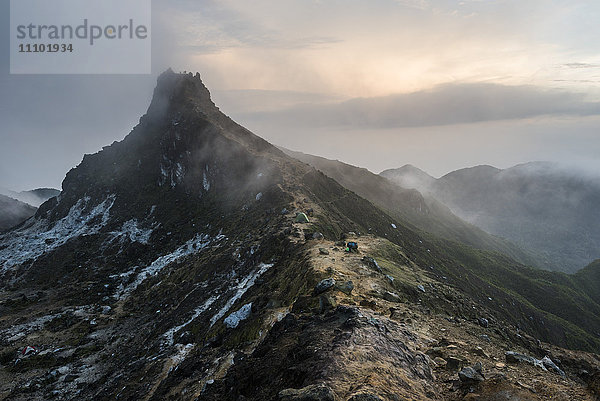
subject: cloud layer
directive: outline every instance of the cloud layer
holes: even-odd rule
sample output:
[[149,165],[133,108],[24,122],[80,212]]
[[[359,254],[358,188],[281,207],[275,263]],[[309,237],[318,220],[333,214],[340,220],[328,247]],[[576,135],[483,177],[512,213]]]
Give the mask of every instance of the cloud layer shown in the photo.
[[564,91],[550,90],[532,86],[511,86],[477,83],[479,84],[448,84],[439,86],[429,90],[412,93],[370,98],[358,98],[332,104],[313,103],[297,105],[293,107],[275,111],[247,113],[241,117],[248,121],[258,120],[269,121],[274,124],[300,124],[306,127],[349,127],[374,129],[402,127],[437,126],[489,121],[521,119],[539,116],[562,115],[579,116],[600,115],[600,103],[587,100],[586,95]]

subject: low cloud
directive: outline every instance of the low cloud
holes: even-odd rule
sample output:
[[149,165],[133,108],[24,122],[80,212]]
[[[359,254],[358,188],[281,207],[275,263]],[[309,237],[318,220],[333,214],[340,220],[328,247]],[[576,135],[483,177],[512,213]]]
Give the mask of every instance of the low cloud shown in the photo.
[[581,69],[596,68],[600,68],[600,64],[592,64],[588,63],[572,62],[574,63],[569,63],[563,64],[564,67],[574,69]]
[[600,103],[588,101],[583,94],[554,90],[548,90],[533,86],[509,86],[494,84],[477,83],[475,84],[448,84],[439,86],[431,90],[412,93],[369,98],[358,98],[332,104],[322,104],[300,105],[282,110],[274,111],[247,113],[241,117],[247,121],[268,120],[276,124],[287,122],[315,127],[330,127],[381,128],[438,126],[492,121],[524,119],[540,116],[587,116],[600,114]]

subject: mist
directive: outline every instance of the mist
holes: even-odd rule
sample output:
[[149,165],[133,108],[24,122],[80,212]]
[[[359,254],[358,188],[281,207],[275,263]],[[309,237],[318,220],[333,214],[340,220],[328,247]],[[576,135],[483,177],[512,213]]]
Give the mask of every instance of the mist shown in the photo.
[[[128,135],[148,106],[157,75],[170,66],[176,71],[199,71],[219,108],[235,120],[276,145],[365,167],[376,172],[410,163],[437,177],[466,166],[489,164],[503,168],[536,159],[573,163],[587,171],[599,170],[599,146],[595,136],[599,128],[598,64],[593,57],[597,52],[582,39],[590,36],[568,28],[557,39],[553,15],[572,15],[573,10],[537,2],[512,8],[478,2],[445,3],[381,1],[367,8],[355,3],[341,9],[332,4],[291,1],[284,7],[261,1],[252,6],[207,0],[203,1],[153,2],[153,75],[107,76],[9,75],[9,57],[0,58],[0,186],[18,191],[41,187],[59,188],[66,173],[86,155]],[[0,0],[0,25],[5,32],[9,26],[9,0]],[[0,42],[2,54],[9,55],[7,35]],[[508,36],[504,25],[508,21],[514,29]],[[586,7],[584,21],[595,13]],[[540,17],[533,22],[529,16],[534,13]],[[528,40],[534,32],[539,40]]]

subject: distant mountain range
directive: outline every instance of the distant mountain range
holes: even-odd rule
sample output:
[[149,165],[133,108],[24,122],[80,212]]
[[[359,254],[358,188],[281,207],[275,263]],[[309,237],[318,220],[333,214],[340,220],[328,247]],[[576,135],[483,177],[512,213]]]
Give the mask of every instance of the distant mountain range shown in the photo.
[[0,189],[0,231],[3,231],[21,223],[35,214],[38,206],[45,201],[53,197],[58,195],[60,191],[48,188],[34,189],[36,190],[17,192]]
[[592,176],[554,163],[544,162],[531,162],[503,170],[488,166],[480,166],[458,170],[436,179],[410,164],[400,168],[383,171],[380,175],[405,188],[414,188],[433,197],[446,205],[460,218],[490,233],[507,239],[526,249],[533,251],[540,267],[567,272],[574,272],[600,257],[600,176]]
[[18,192],[9,190],[4,188],[0,188],[0,194],[20,201],[28,204],[37,208],[45,201],[60,194],[60,190],[55,189],[51,188],[40,188],[32,190]]
[[37,209],[30,205],[0,194],[0,231],[6,230],[24,221],[28,218],[34,215]]
[[[344,186],[383,209],[398,219],[409,223],[424,233],[430,233],[443,238],[459,242],[481,249],[501,252],[524,264],[535,265],[538,258],[532,253],[522,249],[508,241],[490,234],[458,217],[446,206],[432,196],[427,192],[419,192],[415,186],[399,186],[382,177],[375,174],[364,168],[357,167],[338,161],[288,150],[283,150],[288,154],[318,169]],[[429,178],[435,180],[424,173]]]

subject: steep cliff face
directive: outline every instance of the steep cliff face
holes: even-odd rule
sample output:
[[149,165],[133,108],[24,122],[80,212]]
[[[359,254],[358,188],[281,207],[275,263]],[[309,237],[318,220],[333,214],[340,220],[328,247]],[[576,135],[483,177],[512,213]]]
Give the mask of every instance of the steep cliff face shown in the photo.
[[[567,295],[551,305],[534,304],[546,296],[547,283],[562,280],[557,276],[544,277],[499,254],[479,251],[414,231],[411,225],[379,208],[308,165],[290,157],[229,119],[217,109],[198,75],[167,73],[160,76],[149,111],[125,139],[92,155],[88,155],[65,178],[60,196],[45,202],[28,222],[0,237],[0,398],[5,399],[190,400],[301,399],[313,390],[332,399],[454,399],[470,393],[457,379],[458,368],[477,359],[464,343],[444,343],[444,330],[473,342],[485,333],[491,340],[484,369],[497,369],[504,347],[542,356],[570,355],[588,374],[583,376],[574,365],[565,365],[569,378],[547,391],[550,396],[566,391],[592,399],[584,383],[592,383],[597,367],[589,354],[539,344],[524,333],[561,345],[590,350],[600,349],[593,332],[600,327],[598,308],[573,280],[560,287]],[[337,242],[342,234],[359,242],[359,254],[346,254]],[[310,223],[296,222],[296,212],[308,213]],[[443,362],[433,362],[437,355],[449,363],[448,370],[435,371]],[[585,315],[567,316],[578,308],[586,308]],[[547,371],[542,380],[549,383],[556,377]],[[537,370],[525,375],[530,386]],[[502,279],[508,276],[521,279],[509,282]],[[448,383],[456,383],[456,391],[448,389]],[[507,384],[514,395],[521,391]]]

